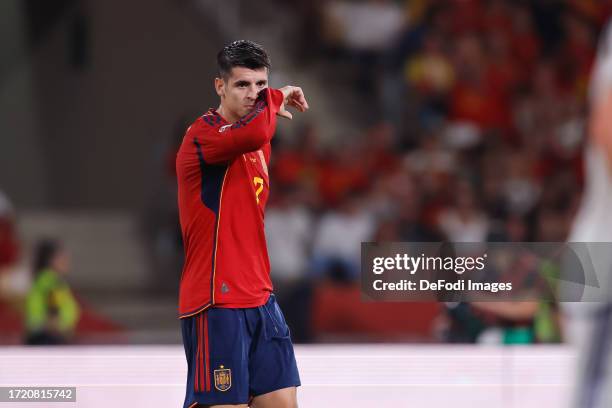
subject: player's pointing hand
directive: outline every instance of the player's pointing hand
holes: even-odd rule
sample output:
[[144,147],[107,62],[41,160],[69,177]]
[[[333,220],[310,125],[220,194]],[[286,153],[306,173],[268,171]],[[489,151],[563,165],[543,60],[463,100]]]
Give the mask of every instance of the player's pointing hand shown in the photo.
[[301,112],[305,112],[309,107],[304,94],[300,87],[290,86],[285,86],[285,87],[278,89],[283,93],[284,97],[284,101],[278,114],[279,116],[284,117],[288,119],[292,119],[292,113],[286,110],[286,106],[290,106],[295,108]]

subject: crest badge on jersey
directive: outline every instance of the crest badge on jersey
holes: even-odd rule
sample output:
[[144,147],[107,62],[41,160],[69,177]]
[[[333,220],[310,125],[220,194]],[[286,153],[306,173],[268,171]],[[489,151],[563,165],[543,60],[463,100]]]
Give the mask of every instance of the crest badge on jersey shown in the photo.
[[216,389],[223,392],[229,390],[231,387],[231,369],[226,369],[222,364],[219,368],[214,370],[214,384]]

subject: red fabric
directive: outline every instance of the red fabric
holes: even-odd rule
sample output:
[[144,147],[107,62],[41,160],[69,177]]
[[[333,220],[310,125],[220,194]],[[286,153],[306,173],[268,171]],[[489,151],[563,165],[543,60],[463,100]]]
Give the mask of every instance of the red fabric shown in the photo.
[[20,252],[19,246],[17,242],[12,223],[8,220],[0,218],[0,269],[7,266],[13,265],[18,260]]
[[279,153],[281,154],[275,156],[273,171],[273,180],[281,185],[291,186],[301,182],[312,184],[316,184],[320,178],[321,168],[320,159],[312,154],[306,154],[299,152],[290,150]]
[[351,335],[360,334],[373,340],[389,340],[407,338],[425,340],[431,340],[434,318],[440,314],[440,304],[433,302],[362,302],[361,297],[361,292],[358,285],[339,285],[326,284],[316,287],[313,304],[313,327],[317,335]]
[[194,392],[201,392],[203,389],[202,383],[203,359],[203,347],[202,343],[204,334],[202,331],[202,314],[196,316],[196,332],[197,344],[196,359],[197,363],[196,368],[194,386]]
[[332,207],[341,203],[348,193],[366,188],[368,184],[368,180],[366,170],[361,162],[357,160],[345,161],[343,162],[335,158],[326,162],[321,168],[319,183],[319,191],[321,196],[327,205]]
[[89,308],[82,308],[80,319],[77,325],[76,332],[80,334],[111,333],[122,332],[125,330],[122,326],[98,314]]
[[458,81],[453,90],[451,97],[451,115],[453,119],[460,120],[471,121],[483,128],[489,128],[493,127],[502,129],[510,127],[511,121],[510,112],[505,92],[494,81],[493,71],[489,71],[481,83],[472,83],[465,81]]
[[483,30],[484,26],[484,21],[483,8],[480,0],[456,0],[452,2],[453,17],[452,18],[452,32],[459,34],[469,32],[479,32]]
[[23,329],[23,322],[21,317],[17,311],[7,303],[0,301],[0,333],[16,332],[21,332]]
[[206,372],[205,371],[206,387],[206,391],[210,393],[210,369],[209,371],[210,363],[210,358],[208,336],[208,312],[204,316],[204,342],[205,358],[204,365]]
[[523,73],[531,72],[530,68],[533,64],[540,52],[541,47],[540,40],[534,32],[524,32],[522,33],[514,34],[512,38],[512,52],[517,58],[519,63],[522,68]]
[[211,110],[190,126],[177,155],[178,204],[185,251],[185,262],[180,284],[179,313],[182,317],[190,316],[210,306],[233,308],[257,307],[266,302],[272,289],[269,273],[270,269],[264,232],[264,213],[269,193],[268,167],[271,153],[270,142],[276,128],[276,115],[284,98],[280,91],[268,89],[260,95],[253,111],[234,124],[228,124],[216,111]]
[[565,46],[567,60],[575,70],[575,79],[574,81],[580,90],[580,88],[586,88],[590,78],[595,58],[595,50],[592,44],[582,42],[570,39]]

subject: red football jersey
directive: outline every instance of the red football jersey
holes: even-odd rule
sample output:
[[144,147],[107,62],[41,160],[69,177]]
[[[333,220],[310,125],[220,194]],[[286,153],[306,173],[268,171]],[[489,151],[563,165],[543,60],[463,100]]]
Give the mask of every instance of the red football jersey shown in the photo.
[[269,193],[268,166],[271,152],[270,141],[276,128],[276,115],[283,101],[283,95],[279,90],[267,89],[260,93],[253,110],[235,123],[227,123],[213,108],[195,121],[187,131],[177,155],[176,166],[177,172],[179,213],[185,251],[185,261],[180,284],[179,313],[181,318],[191,316],[209,307],[243,308],[260,306],[266,302],[272,289],[269,273],[270,269],[264,230],[264,212]]

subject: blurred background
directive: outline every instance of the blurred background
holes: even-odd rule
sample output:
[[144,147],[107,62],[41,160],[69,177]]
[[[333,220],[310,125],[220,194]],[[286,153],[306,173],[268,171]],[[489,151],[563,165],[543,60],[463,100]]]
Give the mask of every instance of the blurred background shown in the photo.
[[[280,123],[273,143],[271,194],[266,215],[266,232],[275,288],[296,342],[555,343],[564,341],[557,304],[544,302],[517,312],[466,304],[414,303],[362,303],[359,289],[360,243],[366,241],[565,241],[582,194],[587,90],[599,35],[612,8],[611,1],[577,0],[322,1],[156,0],[130,2],[86,0],[3,0],[0,4],[0,308],[0,345],[33,343],[32,328],[45,325],[46,307],[59,316],[51,325],[71,344],[181,344],[176,300],[183,258],[176,202],[175,155],[188,125],[218,101],[213,89],[217,51],[229,41],[245,38],[261,43],[272,57],[271,86],[298,85],[304,89],[312,110]],[[46,304],[40,293],[51,286],[57,295]]]

